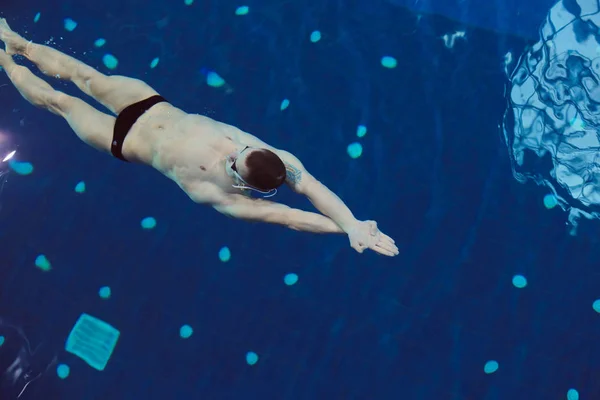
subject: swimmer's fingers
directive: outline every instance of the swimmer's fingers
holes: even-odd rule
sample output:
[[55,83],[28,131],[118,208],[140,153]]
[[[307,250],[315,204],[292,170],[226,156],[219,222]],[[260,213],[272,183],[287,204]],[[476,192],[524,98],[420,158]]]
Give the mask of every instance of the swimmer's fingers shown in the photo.
[[381,234],[382,238],[383,238],[392,243],[392,244],[396,242],[390,237],[381,232]]
[[386,235],[381,232],[380,231],[376,239],[377,244],[381,244],[383,246],[388,248],[393,251],[397,251],[398,250],[394,240],[390,237]]
[[396,256],[399,252],[397,246],[381,235],[373,247],[371,246],[372,249],[382,254],[389,256]]
[[380,246],[380,244],[378,244],[373,247],[372,248],[373,251],[375,251],[380,254],[391,257],[398,255],[398,252],[396,251],[392,251],[392,250],[385,247]]

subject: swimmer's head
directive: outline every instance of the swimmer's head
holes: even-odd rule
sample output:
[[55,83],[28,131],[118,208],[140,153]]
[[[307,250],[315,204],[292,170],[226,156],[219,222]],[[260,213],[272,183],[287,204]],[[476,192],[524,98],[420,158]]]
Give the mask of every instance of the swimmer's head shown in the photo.
[[244,184],[252,189],[257,189],[262,192],[269,192],[275,190],[285,182],[286,174],[286,169],[282,160],[273,152],[267,149],[245,146],[230,163],[230,168],[238,178],[242,178],[240,184]]

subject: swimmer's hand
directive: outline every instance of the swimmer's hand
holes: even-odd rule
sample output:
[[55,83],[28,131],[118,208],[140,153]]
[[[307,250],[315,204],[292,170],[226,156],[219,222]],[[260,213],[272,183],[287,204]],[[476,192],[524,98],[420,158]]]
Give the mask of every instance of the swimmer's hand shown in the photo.
[[358,222],[347,231],[351,246],[353,248],[358,252],[361,253],[368,248],[379,253],[380,254],[392,257],[399,254],[398,248],[397,248],[393,239],[379,231],[376,221],[356,221]]

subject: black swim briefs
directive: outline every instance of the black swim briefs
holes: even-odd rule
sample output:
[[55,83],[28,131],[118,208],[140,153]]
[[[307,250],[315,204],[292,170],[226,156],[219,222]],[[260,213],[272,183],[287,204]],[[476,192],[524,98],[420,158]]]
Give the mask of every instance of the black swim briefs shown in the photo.
[[111,145],[111,153],[117,158],[123,161],[127,162],[122,153],[122,149],[125,138],[134,124],[139,118],[139,117],[156,104],[168,101],[157,94],[146,99],[128,106],[117,116],[113,133],[113,139]]

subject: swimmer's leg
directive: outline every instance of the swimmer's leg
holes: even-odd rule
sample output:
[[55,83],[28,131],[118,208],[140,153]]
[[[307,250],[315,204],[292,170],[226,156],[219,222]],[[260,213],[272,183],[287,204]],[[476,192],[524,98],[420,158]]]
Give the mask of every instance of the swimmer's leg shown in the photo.
[[0,40],[5,43],[7,54],[16,54],[24,56],[36,65],[40,71],[46,75],[70,81],[76,84],[79,89],[96,100],[115,114],[119,114],[125,107],[152,96],[158,93],[143,81],[137,79],[121,76],[106,76],[95,69],[72,57],[50,47],[30,42],[11,30],[5,19],[0,17]]
[[99,111],[89,105],[82,100],[53,89],[47,82],[36,76],[27,68],[16,64],[10,55],[0,49],[0,64],[15,87],[26,100],[36,106],[47,110],[66,119],[70,126],[82,141],[101,151],[110,152],[110,147],[115,118]]

